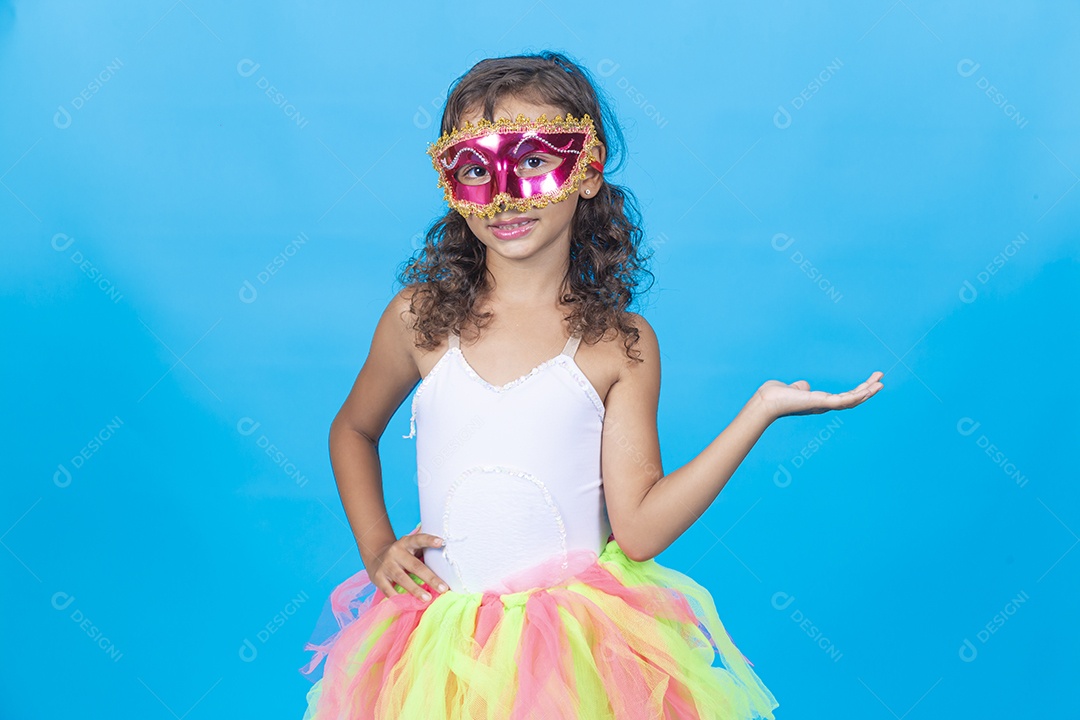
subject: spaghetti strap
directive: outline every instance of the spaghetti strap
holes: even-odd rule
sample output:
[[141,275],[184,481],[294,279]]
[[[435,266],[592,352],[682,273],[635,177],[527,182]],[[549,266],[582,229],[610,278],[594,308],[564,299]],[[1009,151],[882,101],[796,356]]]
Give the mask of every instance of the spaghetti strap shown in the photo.
[[448,347],[451,348],[459,347],[459,335],[451,329],[448,339]]
[[573,358],[575,354],[581,339],[580,334],[572,334],[568,339],[561,354],[563,354]]

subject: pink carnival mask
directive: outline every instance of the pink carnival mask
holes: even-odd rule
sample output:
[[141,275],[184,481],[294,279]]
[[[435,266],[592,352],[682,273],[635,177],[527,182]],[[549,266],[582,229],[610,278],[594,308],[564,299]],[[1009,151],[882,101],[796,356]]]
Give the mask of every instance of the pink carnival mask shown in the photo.
[[603,173],[603,164],[592,158],[591,148],[599,145],[592,120],[586,113],[580,120],[567,113],[565,120],[560,116],[549,122],[544,115],[532,121],[519,114],[515,120],[502,119],[492,122],[485,119],[445,134],[427,150],[440,177],[439,186],[444,188],[446,202],[464,217],[474,214],[488,218],[505,209],[524,211],[532,207],[541,208],[552,202],[561,201],[574,192],[590,166]]

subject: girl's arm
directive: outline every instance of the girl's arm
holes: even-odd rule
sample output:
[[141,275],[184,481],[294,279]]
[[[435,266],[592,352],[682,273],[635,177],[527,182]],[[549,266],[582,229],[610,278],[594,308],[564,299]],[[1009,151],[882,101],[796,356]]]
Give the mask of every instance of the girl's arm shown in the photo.
[[651,559],[668,547],[709,507],[766,428],[778,417],[788,414],[815,413],[857,405],[880,389],[874,376],[851,391],[835,395],[819,391],[811,392],[804,380],[788,385],[770,379],[746,403],[727,427],[694,459],[666,476],[662,470],[656,421],[660,384],[659,344],[650,325],[639,315],[631,314],[638,329],[642,363],[625,362],[619,377],[607,394],[602,447],[602,474],[609,517],[616,540],[627,556],[636,561]]
[[406,290],[397,294],[384,311],[376,327],[368,355],[349,394],[330,425],[329,446],[333,471],[343,506],[365,567],[370,568],[374,557],[397,539],[390,523],[384,499],[381,468],[377,447],[379,439],[391,417],[421,377],[411,352],[412,334],[407,322],[409,305]]

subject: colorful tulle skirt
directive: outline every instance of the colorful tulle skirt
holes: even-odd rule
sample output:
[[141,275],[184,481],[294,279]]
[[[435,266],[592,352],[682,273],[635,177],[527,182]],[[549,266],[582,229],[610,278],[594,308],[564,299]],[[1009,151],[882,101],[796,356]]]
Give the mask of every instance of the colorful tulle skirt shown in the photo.
[[306,720],[700,720],[771,719],[778,703],[724,629],[710,593],[692,579],[653,560],[638,562],[627,557],[612,537],[599,555],[584,550],[571,553],[569,578],[552,584],[543,579],[553,566],[537,567],[513,579],[514,593],[438,591],[422,583],[432,598],[428,603],[406,591],[389,598],[372,584],[363,570],[335,588],[321,623],[304,649],[315,654],[300,671],[314,683],[307,695]]

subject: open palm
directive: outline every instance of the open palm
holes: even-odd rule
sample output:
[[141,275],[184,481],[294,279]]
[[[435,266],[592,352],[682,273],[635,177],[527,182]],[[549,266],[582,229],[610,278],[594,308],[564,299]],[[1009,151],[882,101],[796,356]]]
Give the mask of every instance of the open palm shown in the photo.
[[884,374],[876,370],[869,378],[852,389],[841,393],[830,393],[819,390],[811,390],[808,381],[801,380],[788,384],[775,380],[767,381],[756,391],[764,406],[773,418],[796,415],[820,414],[830,410],[845,409],[859,405],[883,387],[880,379]]

